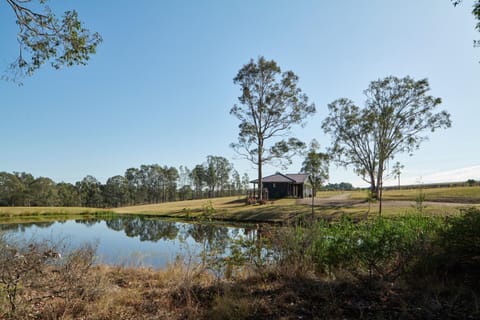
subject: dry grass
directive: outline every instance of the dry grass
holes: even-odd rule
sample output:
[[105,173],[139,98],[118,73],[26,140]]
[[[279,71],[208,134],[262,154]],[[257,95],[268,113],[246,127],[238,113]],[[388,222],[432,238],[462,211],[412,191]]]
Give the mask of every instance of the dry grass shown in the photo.
[[[271,201],[264,205],[247,205],[244,197],[225,197],[219,198],[192,200],[108,209],[85,208],[75,207],[0,207],[0,216],[5,222],[11,222],[13,218],[32,221],[44,220],[54,217],[74,218],[96,214],[107,214],[111,212],[122,214],[139,214],[154,215],[179,219],[190,219],[203,218],[223,220],[253,222],[280,222],[310,213],[311,209],[310,205],[297,203],[295,199],[283,199]],[[461,204],[480,204],[480,186],[469,187],[435,188],[423,189],[426,204],[425,213],[430,214],[458,214]],[[367,199],[367,192],[363,190],[353,191],[321,191],[317,193],[317,199],[321,201],[336,198],[342,198],[333,205],[316,205],[316,215],[332,218],[345,214],[361,217],[378,212],[378,204],[373,204],[369,207],[368,203],[354,204],[356,202]],[[415,206],[414,202],[420,193],[419,189],[404,189],[400,190],[385,190],[384,195],[384,207],[383,214],[388,215],[394,215],[412,212]],[[448,202],[454,205],[436,204],[431,202]],[[411,201],[402,203],[397,201]]]
[[444,286],[414,288],[398,283],[378,283],[368,284],[360,282],[339,280],[331,281],[316,277],[304,276],[291,277],[271,274],[267,278],[254,276],[245,278],[238,278],[232,281],[194,280],[187,286],[183,278],[184,268],[175,265],[175,270],[128,269],[102,266],[91,271],[101,275],[104,280],[101,285],[105,293],[92,300],[78,301],[76,307],[65,310],[62,305],[44,305],[37,319],[48,319],[53,315],[66,319],[267,319],[314,319],[319,318],[339,319],[406,318],[410,319],[437,318],[446,312],[454,318],[471,313],[474,308],[467,306],[472,300],[470,295],[475,293],[469,290],[452,298],[453,288]]
[[98,208],[74,207],[0,207],[0,217],[9,217],[28,216],[51,215],[82,215],[86,214],[107,213],[112,211]]
[[[474,204],[480,204],[480,186],[474,186],[470,187],[466,186],[458,186],[456,187],[428,188],[416,189],[385,190],[383,193],[383,199],[387,201],[392,200],[411,201],[415,201],[421,190],[425,195],[425,201],[440,202],[465,203]],[[356,190],[354,191],[349,191],[351,199],[367,199],[367,190]]]
[[[480,186],[471,186],[473,187],[428,188],[422,190],[425,195],[425,201],[443,202],[464,203],[469,203],[476,204],[480,203]],[[415,200],[419,193],[419,189],[410,189],[406,190],[388,190],[383,193],[386,200]]]
[[180,201],[146,205],[140,205],[111,209],[117,213],[142,214],[176,215],[184,215],[188,209],[192,214],[196,214],[202,212],[202,207],[211,202],[214,208],[221,211],[226,210],[235,210],[245,206],[245,199],[237,197],[224,197],[220,198],[202,199]]
[[244,197],[224,197],[218,198],[181,201],[157,204],[126,207],[112,209],[113,212],[121,214],[144,214],[186,219],[204,217],[208,207],[213,209],[209,214],[208,218],[223,220],[237,220],[254,222],[263,221],[272,221],[270,222],[282,221],[296,214],[308,211],[308,207],[304,205],[296,205],[296,199],[283,199],[271,201],[264,205],[247,205]]
[[[267,264],[253,268],[243,264],[234,265],[241,270],[226,278],[214,277],[202,263],[194,263],[192,259],[178,260],[163,270],[109,266],[92,266],[92,250],[79,251],[70,258],[46,258],[45,254],[50,252],[49,248],[26,246],[23,252],[5,244],[1,250],[4,260],[0,259],[0,274],[5,276],[25,265],[36,266],[32,271],[24,272],[19,286],[17,311],[11,312],[4,295],[0,295],[0,319],[178,319],[314,319],[318,318],[339,319],[438,319],[446,315],[450,318],[478,319],[480,315],[480,294],[474,278],[465,276],[455,282],[454,271],[450,271],[448,281],[443,278],[444,272],[437,274],[425,269],[429,277],[414,268],[407,270],[409,277],[375,278],[352,277],[347,274],[335,273],[336,279],[328,277],[308,262],[301,250],[306,243],[287,237],[278,239],[272,236],[272,241],[277,241],[288,250],[294,249],[293,260],[282,260],[287,263]],[[474,240],[478,238],[476,224],[467,223],[467,228]],[[461,239],[464,233],[453,231],[454,239]],[[478,259],[474,259],[472,271],[478,270]],[[0,284],[0,293],[4,294],[6,289],[5,283]],[[285,228],[278,228],[279,236],[286,235]],[[477,241],[465,242],[467,249]],[[294,235],[302,235],[294,229]],[[431,250],[433,246],[428,245],[426,249]]]

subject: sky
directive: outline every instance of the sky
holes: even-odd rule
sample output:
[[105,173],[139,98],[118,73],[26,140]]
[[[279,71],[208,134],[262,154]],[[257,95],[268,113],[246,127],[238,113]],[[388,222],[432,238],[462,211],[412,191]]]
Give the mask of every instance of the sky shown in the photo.
[[[327,115],[327,105],[340,97],[349,98],[361,107],[365,99],[363,92],[371,81],[391,75],[419,79],[428,78],[432,95],[443,98],[439,110],[450,111],[453,127],[428,134],[429,138],[412,156],[400,155],[394,159],[404,165],[402,181],[411,183],[445,181],[463,181],[468,178],[480,180],[480,149],[478,145],[480,113],[480,48],[473,48],[473,39],[480,39],[480,34],[474,30],[475,20],[470,13],[473,0],[454,8],[449,0],[360,1],[356,0],[333,1],[299,0],[186,1],[92,1],[50,0],[49,5],[55,13],[75,8],[88,28],[99,32],[104,40],[87,66],[66,68],[57,71],[46,65],[30,77],[24,78],[22,87],[10,81],[0,81],[0,171],[23,171],[58,181],[75,182],[90,174],[104,183],[108,177],[124,173],[127,168],[156,163],[161,165],[193,167],[205,161],[208,155],[224,156],[231,161],[239,172],[256,179],[256,171],[249,162],[239,157],[229,146],[238,137],[238,120],[228,113],[241,93],[232,80],[243,65],[260,56],[275,60],[283,71],[291,70],[299,76],[299,86],[316,106],[317,113],[308,119],[306,128],[295,127],[291,133],[308,144],[314,138],[326,149],[331,139],[321,131],[321,122]],[[0,71],[18,57],[15,17],[5,0],[0,2]],[[333,163],[330,168],[330,182],[350,182],[357,186],[366,186],[351,168],[336,167]],[[303,158],[297,156],[287,169],[266,165],[264,169],[265,176],[279,171],[293,173],[300,171]]]

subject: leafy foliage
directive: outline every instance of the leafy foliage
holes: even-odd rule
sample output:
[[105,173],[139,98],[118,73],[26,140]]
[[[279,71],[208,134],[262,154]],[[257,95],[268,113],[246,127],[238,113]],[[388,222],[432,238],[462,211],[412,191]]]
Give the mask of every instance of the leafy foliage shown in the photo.
[[448,280],[459,278],[462,282],[466,283],[470,286],[477,287],[480,282],[480,233],[477,231],[480,230],[480,211],[475,208],[470,208],[465,210],[461,216],[449,218],[447,227],[440,232],[433,257],[427,260],[428,263],[425,272],[430,273],[442,274]]
[[59,206],[112,207],[116,207],[137,204],[172,202],[179,199],[184,200],[195,198],[205,198],[209,197],[245,194],[249,183],[248,175],[244,175],[242,179],[231,163],[226,158],[217,156],[208,156],[206,162],[196,166],[192,171],[180,165],[180,172],[173,166],[161,166],[157,164],[142,165],[138,168],[128,168],[123,176],[119,175],[108,178],[104,185],[94,177],[89,175],[74,184],[64,182],[56,183],[51,179],[44,177],[35,178],[31,174],[23,172],[16,172],[12,173],[0,172],[0,206]]
[[95,53],[98,45],[102,42],[101,36],[97,33],[92,33],[84,27],[78,17],[78,13],[74,10],[65,12],[61,20],[45,4],[48,0],[39,0],[40,5],[43,6],[43,10],[37,11],[26,6],[32,2],[32,0],[6,0],[14,12],[19,30],[17,37],[20,49],[18,58],[10,66],[13,76],[13,80],[17,80],[26,75],[30,76],[45,63],[50,61],[52,66],[57,69],[64,66],[85,65],[89,59],[91,55]]
[[429,248],[429,244],[437,238],[437,234],[442,230],[443,223],[440,218],[429,217],[418,215],[409,215],[393,219],[377,217],[369,221],[356,222],[346,217],[337,222],[320,221],[314,224],[299,226],[282,231],[273,242],[273,249],[280,256],[279,264],[291,266],[296,265],[300,273],[306,272],[305,268],[313,268],[317,272],[334,278],[341,274],[347,273],[357,278],[370,280],[374,278],[394,279],[402,275],[418,262]]
[[351,100],[344,98],[336,100],[329,105],[329,115],[324,121],[322,125],[324,132],[331,135],[332,139],[331,153],[338,164],[354,167],[356,173],[369,183],[373,198],[379,198],[379,191],[387,164],[396,154],[406,152],[410,153],[419,148],[420,144],[428,138],[422,133],[428,130],[433,131],[440,128],[447,128],[451,126],[450,115],[447,111],[434,112],[440,103],[441,99],[426,94],[430,90],[427,78],[417,81],[409,77],[401,78],[392,76],[372,82],[365,92],[366,100],[364,109],[359,107]]
[[[480,1],[478,0],[476,0],[473,5],[472,14],[475,18],[477,21],[476,26],[475,24],[475,29],[480,32]],[[452,3],[455,7],[460,4],[464,0],[451,0]],[[474,46],[480,46],[480,40],[474,40]]]
[[231,108],[230,113],[240,120],[238,142],[230,144],[238,153],[258,168],[259,194],[262,198],[262,166],[266,163],[278,162],[280,164],[291,163],[291,157],[300,149],[304,147],[304,143],[293,137],[287,138],[293,125],[305,125],[304,119],[315,112],[315,105],[308,103],[308,98],[298,87],[298,76],[291,71],[281,72],[280,68],[274,60],[269,61],[260,56],[257,61],[252,60],[241,68],[233,81],[240,86],[242,94],[238,99],[240,103],[235,105]]
[[310,148],[302,164],[302,172],[309,173],[309,180],[312,186],[313,190],[313,196],[322,184],[328,179],[329,175],[329,170],[328,168],[330,156],[326,153],[318,152],[319,147],[320,147],[317,141],[313,140],[310,145]]
[[314,199],[317,191],[328,178],[329,174],[329,168],[328,168],[330,156],[326,153],[318,152],[319,146],[318,142],[314,139],[310,145],[310,149],[307,154],[305,159],[302,164],[302,172],[309,173],[309,181],[312,188],[312,217],[314,214]]

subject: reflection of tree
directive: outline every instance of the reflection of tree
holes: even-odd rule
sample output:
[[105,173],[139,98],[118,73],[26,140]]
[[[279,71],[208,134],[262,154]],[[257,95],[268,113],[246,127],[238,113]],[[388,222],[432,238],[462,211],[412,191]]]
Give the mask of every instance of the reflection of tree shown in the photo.
[[74,221],[77,223],[78,223],[86,225],[88,227],[90,227],[96,224],[101,222],[103,220],[96,218],[88,218],[84,219],[78,219]]
[[191,236],[197,243],[203,244],[205,250],[217,250],[222,253],[225,252],[229,238],[228,228],[216,225],[206,224],[192,224],[187,227],[187,234]]
[[24,232],[28,229],[34,226],[38,227],[39,228],[47,228],[53,225],[56,222],[32,222],[28,223],[24,223],[4,224],[0,224],[0,230],[3,231]]
[[106,221],[106,226],[110,229],[114,230],[115,231],[122,231],[124,228],[124,218],[120,217],[116,217],[118,218],[113,218]]
[[179,230],[176,224],[177,223],[158,220],[148,219],[141,217],[117,217],[106,221],[107,227],[118,232],[123,230],[128,237],[139,237],[140,241],[148,241],[171,240],[176,239]]

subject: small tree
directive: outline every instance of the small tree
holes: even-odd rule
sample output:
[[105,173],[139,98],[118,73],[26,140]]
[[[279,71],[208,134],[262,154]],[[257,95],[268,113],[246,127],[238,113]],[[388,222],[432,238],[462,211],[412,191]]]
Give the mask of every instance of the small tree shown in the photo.
[[262,200],[262,172],[263,164],[278,160],[280,164],[291,163],[291,157],[300,149],[304,147],[304,143],[293,137],[286,139],[290,134],[290,129],[295,125],[305,125],[304,119],[315,112],[315,105],[308,103],[308,97],[297,87],[298,77],[291,71],[281,73],[281,69],[274,60],[269,61],[260,56],[257,61],[252,60],[241,68],[234,79],[234,83],[240,85],[242,94],[238,99],[241,104],[232,106],[230,113],[240,120],[238,142],[230,144],[234,150],[257,167],[258,171],[258,185],[259,199]]
[[311,185],[312,189],[312,219],[314,216],[314,201],[316,193],[319,187],[328,179],[329,173],[329,155],[325,153],[318,152],[319,146],[318,142],[314,139],[310,144],[310,148],[304,161],[302,165],[302,171],[309,174],[309,181]]
[[367,98],[364,108],[357,107],[350,99],[341,98],[329,104],[329,115],[324,121],[322,125],[324,132],[330,134],[332,138],[331,154],[335,156],[335,161],[342,165],[354,167],[356,173],[369,183],[372,197],[380,200],[379,212],[381,213],[381,197],[379,191],[383,182],[384,173],[389,160],[393,159],[396,154],[404,152],[411,153],[418,148],[423,141],[428,138],[422,133],[427,130],[434,131],[440,128],[446,128],[451,127],[450,114],[444,110],[435,114],[435,110],[441,103],[441,99],[426,94],[430,89],[427,79],[416,81],[410,77],[400,78],[392,76],[373,81],[365,92]]
[[400,190],[401,183],[400,185],[400,180],[401,172],[404,168],[404,165],[400,164],[401,163],[397,161],[392,168],[392,173],[395,178],[397,178],[398,182],[398,187]]

